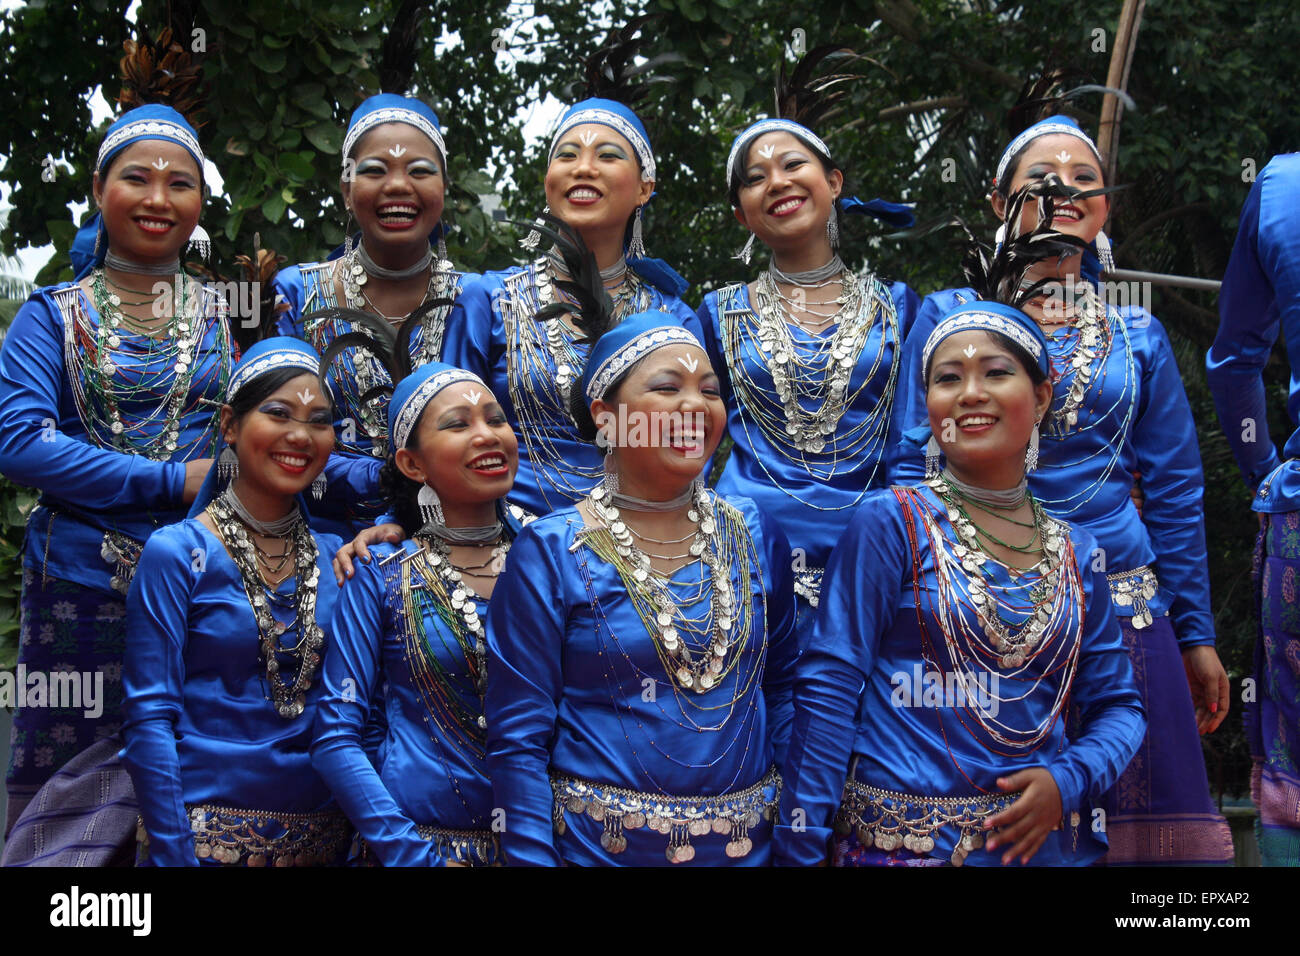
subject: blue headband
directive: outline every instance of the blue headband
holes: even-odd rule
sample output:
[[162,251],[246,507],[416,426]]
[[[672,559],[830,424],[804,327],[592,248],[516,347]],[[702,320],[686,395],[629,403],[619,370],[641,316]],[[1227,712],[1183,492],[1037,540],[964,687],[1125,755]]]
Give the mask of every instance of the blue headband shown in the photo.
[[671,315],[657,310],[651,310],[633,315],[603,335],[591,350],[582,379],[583,390],[589,402],[604,397],[612,385],[634,365],[653,351],[665,346],[683,344],[693,345],[703,350],[703,346],[695,335],[679,323],[673,323]]
[[634,112],[622,104],[609,99],[591,98],[575,104],[564,113],[552,141],[548,159],[553,157],[562,136],[575,126],[587,124],[600,124],[615,130],[631,144],[638,158],[641,168],[642,181],[654,181],[656,177],[656,166],[647,133],[643,124]]
[[474,373],[442,362],[432,362],[421,366],[400,381],[394,389],[389,406],[389,433],[392,449],[405,448],[416,423],[425,408],[436,395],[448,386],[462,382],[472,382],[487,390],[486,384]]
[[[201,182],[204,176],[204,157],[194,129],[177,110],[162,104],[148,104],[127,112],[111,125],[97,154],[96,171],[102,174],[115,157],[132,144],[146,140],[163,140],[180,144],[195,161]],[[96,212],[77,232],[69,251],[75,277],[79,280],[104,261],[108,245],[101,214]]]
[[[733,179],[739,177],[749,145],[760,136],[773,132],[786,132],[806,143],[823,157],[827,163],[835,164],[825,143],[813,131],[802,125],[787,119],[771,118],[755,122],[739,134],[733,141],[725,168],[728,190]],[[877,198],[865,201],[853,196],[842,196],[835,203],[842,214],[862,214],[869,215],[900,228],[911,228],[914,224],[914,215],[910,206],[891,202]]]
[[278,336],[262,340],[251,347],[244,353],[232,374],[227,386],[226,403],[231,403],[242,388],[268,372],[287,367],[295,368],[320,377],[320,359],[318,353],[307,343],[294,337]]
[[167,140],[181,145],[195,161],[201,179],[203,175],[204,158],[195,130],[177,110],[162,104],[150,104],[128,111],[111,125],[100,147],[96,162],[96,170],[101,173],[116,155],[132,144],[144,140]]
[[998,302],[981,300],[963,304],[949,311],[934,328],[925,342],[922,357],[922,368],[927,370],[936,348],[947,338],[956,333],[975,330],[1001,333],[1022,347],[1036,363],[1045,376],[1050,372],[1050,355],[1046,337],[1036,322],[1020,310]]
[[342,159],[345,165],[355,145],[364,134],[376,126],[388,123],[402,123],[413,126],[425,135],[438,149],[444,165],[447,161],[447,150],[439,128],[440,124],[437,116],[431,108],[419,100],[390,93],[383,93],[366,98],[353,112],[345,136],[342,148]]
[[1047,118],[1027,128],[1014,138],[1004,151],[999,161],[994,182],[995,186],[1002,182],[1012,159],[1033,140],[1042,136],[1058,134],[1067,134],[1083,141],[1091,150],[1099,165],[1104,166],[1100,153],[1092,139],[1086,134],[1075,120],[1065,115],[1057,115]]

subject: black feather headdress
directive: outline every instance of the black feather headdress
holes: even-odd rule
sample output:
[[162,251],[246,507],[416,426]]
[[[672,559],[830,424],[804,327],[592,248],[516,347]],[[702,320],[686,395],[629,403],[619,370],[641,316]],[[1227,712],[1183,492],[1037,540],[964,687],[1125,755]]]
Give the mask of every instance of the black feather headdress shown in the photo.
[[[834,44],[826,44],[809,51],[803,55],[788,75],[784,61],[779,68],[775,86],[775,117],[791,120],[811,129],[825,129],[825,125],[844,111],[849,90],[847,84],[862,78],[862,74],[844,71],[846,67],[868,59],[849,48]],[[830,63],[835,60],[835,71],[817,75],[819,68]]]
[[614,306],[605,288],[594,253],[587,247],[578,231],[554,215],[543,213],[531,227],[554,244],[554,249],[561,259],[568,278],[555,280],[555,285],[569,298],[544,307],[535,314],[536,321],[556,320],[567,313],[580,334],[577,343],[592,346],[614,323]]
[[673,78],[656,73],[667,64],[681,62],[684,58],[679,53],[667,52],[648,58],[638,65],[635,61],[649,40],[643,28],[660,17],[654,14],[637,16],[622,27],[612,30],[598,49],[586,58],[583,65],[583,79],[568,86],[564,91],[568,99],[602,98],[616,101],[631,107],[645,99],[654,83],[673,82]]
[[126,39],[123,44],[124,54],[119,63],[122,86],[117,100],[122,113],[149,104],[162,104],[172,107],[197,129],[203,124],[198,119],[206,97],[201,65],[186,46],[175,40],[170,27],[164,27],[154,39],[142,33],[137,39]]
[[1008,134],[1014,137],[1035,123],[1061,112],[1063,106],[1084,96],[1092,94],[1115,95],[1123,102],[1125,109],[1135,109],[1136,104],[1126,92],[1115,88],[1084,82],[1074,86],[1067,85],[1087,78],[1087,74],[1080,71],[1058,68],[1045,72],[1036,79],[1026,81],[1015,104],[1008,110],[1005,121]]
[[383,42],[378,70],[380,92],[406,95],[414,76],[421,27],[427,19],[430,0],[405,0],[390,20],[387,34]]

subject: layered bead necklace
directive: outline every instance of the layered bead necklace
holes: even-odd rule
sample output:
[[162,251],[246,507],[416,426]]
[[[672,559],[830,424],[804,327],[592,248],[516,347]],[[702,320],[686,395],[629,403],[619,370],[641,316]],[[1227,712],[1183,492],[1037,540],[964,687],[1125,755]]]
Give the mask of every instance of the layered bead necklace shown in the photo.
[[[570,464],[555,443],[556,439],[576,439],[575,427],[569,412],[570,392],[585,363],[587,347],[577,345],[559,318],[538,322],[534,317],[538,310],[559,300],[559,293],[553,283],[557,268],[546,257],[505,278],[503,294],[497,304],[504,326],[508,389],[517,420],[516,431],[526,447],[537,476],[539,490],[552,510],[580,500],[600,478],[602,469]],[[616,303],[616,321],[651,308],[652,288],[623,265],[623,285],[610,292]]]
[[[913,535],[913,514],[920,514],[935,567],[937,597],[922,604],[919,563],[914,567],[915,595],[924,656],[943,673],[956,673],[965,687],[986,689],[991,701],[987,708],[968,692],[964,709],[983,734],[959,719],[974,741],[1000,756],[1019,757],[1038,748],[1052,731],[1067,704],[1081,649],[1085,595],[1066,525],[1050,517],[1022,486],[1006,497],[955,483],[948,474],[924,482],[941,499],[942,511],[934,508],[919,489],[895,489]],[[979,546],[979,531],[965,509],[972,503],[995,512],[1018,508],[1026,499],[1030,502],[1039,549],[1027,545],[1018,550],[1042,552],[1036,568],[1024,573],[1002,565]],[[1004,707],[1035,696],[1045,681],[1055,682],[1052,704],[1034,727],[1015,727],[998,718]],[[942,637],[941,648],[932,640],[922,607],[932,606]],[[996,567],[1003,567],[1010,582],[997,584]],[[1001,692],[1002,682],[1010,682],[1019,689],[1009,695]],[[919,562],[918,541],[912,537],[913,562]],[[943,518],[952,532],[945,532]]]
[[[260,522],[251,515],[230,486],[207,506],[219,536],[238,569],[259,630],[259,646],[272,701],[280,717],[290,720],[304,713],[306,693],[320,664],[324,635],[316,619],[317,585],[319,577],[316,543],[297,505],[285,517],[272,522]],[[278,585],[267,585],[261,568],[278,560],[281,570],[293,556],[295,584],[292,598],[279,594]],[[285,541],[286,549],[279,555],[269,555],[251,537],[249,532]],[[287,683],[281,679],[282,660],[296,670],[291,681]],[[285,633],[296,632],[298,641],[290,647],[282,646]],[[276,620],[276,610],[282,614],[293,613],[288,621]]]
[[[459,293],[462,274],[455,271],[450,260],[437,258],[431,249],[412,266],[399,270],[390,270],[376,264],[361,244],[340,259],[337,269],[348,308],[370,312],[397,326],[405,316],[388,316],[375,306],[367,294],[366,287],[371,277],[394,282],[411,278],[427,270],[429,274],[428,287],[420,304],[436,298],[453,298]],[[381,398],[362,403],[361,398],[375,388],[392,384],[386,369],[366,349],[353,349],[344,360],[336,363],[331,377],[340,390],[345,407],[356,411],[359,429],[370,441],[370,453],[376,457],[386,457],[388,451],[387,410]],[[424,316],[418,335],[412,337],[412,368],[441,359],[447,315],[451,309],[447,307],[433,310]],[[315,321],[305,331],[315,347],[322,351],[338,336],[354,331],[366,332],[349,323],[330,318]],[[330,283],[329,272],[321,278]]]
[[[119,292],[111,291],[103,268],[92,274],[91,294],[99,320],[94,323],[82,307],[78,288],[68,289],[58,302],[65,315],[65,355],[74,402],[88,435],[97,445],[159,461],[171,460],[179,451],[185,457],[216,441],[220,407],[214,404],[203,427],[190,445],[180,447],[180,428],[204,400],[203,395],[192,395],[204,337],[211,325],[214,335],[211,352],[219,357],[215,367],[205,373],[202,383],[215,376],[215,382],[199,391],[224,395],[230,372],[230,347],[226,305],[220,297],[206,289],[195,297],[188,276],[172,284],[176,294],[175,311],[164,324],[150,328],[124,314]],[[122,355],[127,351],[131,365],[122,365]],[[131,345],[124,351],[125,335],[131,335]],[[145,371],[153,364],[162,365],[157,371]],[[129,304],[141,305],[154,300],[147,299]]]
[[[753,427],[778,455],[819,481],[828,481],[871,460],[872,472],[862,479],[863,494],[872,484],[881,456],[873,453],[887,438],[891,406],[901,355],[897,314],[887,288],[869,273],[854,277],[837,257],[821,270],[790,275],[771,268],[755,280],[752,305],[742,284],[721,290],[718,300],[721,340],[744,431]],[[818,325],[838,324],[831,335],[807,334],[808,341],[795,340],[795,310],[808,312],[807,303],[782,292],[779,283],[794,284],[801,290],[821,288],[841,280],[843,291],[834,301],[835,311],[824,316]],[[868,389],[879,390],[880,397],[856,425],[842,428],[844,414],[861,403]],[[784,488],[759,455],[754,456],[775,485],[808,507],[826,510],[824,506]],[[879,330],[878,344],[867,362],[863,354],[874,330]],[[876,382],[888,363],[887,382]],[[861,376],[855,388],[851,382],[860,370]]]

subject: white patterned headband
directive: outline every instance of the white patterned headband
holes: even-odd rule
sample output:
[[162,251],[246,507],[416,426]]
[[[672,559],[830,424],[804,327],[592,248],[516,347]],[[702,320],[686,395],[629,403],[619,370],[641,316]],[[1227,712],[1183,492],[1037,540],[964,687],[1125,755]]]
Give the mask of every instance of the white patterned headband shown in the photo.
[[760,121],[752,125],[738,136],[731,149],[725,169],[728,188],[730,188],[731,178],[737,162],[741,160],[744,151],[756,138],[770,132],[785,131],[798,138],[806,141],[822,154],[827,160],[831,159],[830,152],[823,140],[810,130],[798,123],[785,119],[773,118]]
[[1078,126],[1071,123],[1059,122],[1043,122],[1025,129],[1013,140],[1001,156],[994,181],[995,185],[1002,182],[1012,158],[1035,139],[1045,135],[1064,134],[1070,135],[1084,142],[1091,150],[1100,165],[1104,165],[1099,150],[1091,138]]
[[227,388],[227,403],[232,402],[241,388],[251,381],[267,372],[283,367],[296,367],[319,376],[320,370],[318,361],[304,352],[293,350],[271,352],[240,365],[231,376]]
[[548,158],[553,157],[563,135],[575,126],[591,123],[609,126],[622,135],[632,146],[640,162],[642,181],[656,181],[656,164],[649,144],[638,130],[624,118],[609,110],[592,108],[577,111],[567,118],[554,135]]
[[439,372],[422,382],[400,406],[392,420],[391,433],[394,448],[405,448],[416,422],[427,405],[439,392],[451,385],[461,382],[474,382],[487,389],[486,384],[476,375],[466,370],[454,368]]
[[384,107],[370,112],[358,119],[346,133],[342,149],[342,160],[345,165],[352,150],[361,137],[372,128],[387,123],[404,123],[418,129],[431,140],[439,151],[444,165],[447,161],[447,152],[444,140],[440,132],[427,118],[412,110],[398,107]]
[[703,348],[697,337],[688,330],[679,326],[664,326],[647,332],[629,341],[604,360],[590,377],[584,390],[589,402],[603,397],[613,383],[630,367],[655,350],[672,344],[688,344]]
[[97,156],[96,169],[102,169],[106,158],[129,140],[140,138],[163,138],[175,141],[187,150],[196,160],[201,176],[203,171],[204,155],[197,140],[190,132],[179,125],[163,119],[142,119],[127,124],[111,132],[102,143]]
[[966,330],[995,331],[1007,336],[1020,346],[1032,357],[1042,370],[1046,373],[1043,345],[1024,326],[995,312],[978,310],[963,311],[940,322],[927,338],[922,354],[922,369],[928,369],[933,353],[941,342],[952,334]]

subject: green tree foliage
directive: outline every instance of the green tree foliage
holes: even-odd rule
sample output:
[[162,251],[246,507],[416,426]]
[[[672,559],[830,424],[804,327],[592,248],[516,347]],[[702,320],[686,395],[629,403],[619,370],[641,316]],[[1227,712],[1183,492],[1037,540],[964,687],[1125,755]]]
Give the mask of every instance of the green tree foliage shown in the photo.
[[[1025,81],[1047,68],[1066,67],[1105,82],[1121,4],[971,0],[852,0],[792,6],[767,0],[657,0],[537,6],[505,0],[402,2],[398,0],[272,0],[256,4],[143,0],[137,18],[154,31],[169,21],[178,37],[202,38],[211,93],[201,137],[226,184],[203,214],[220,265],[249,249],[254,233],[294,262],[316,259],[342,240],[338,153],[347,116],[377,85],[385,36],[414,7],[417,42],[412,91],[430,101],[443,121],[451,155],[451,254],[469,269],[502,268],[519,259],[514,229],[484,215],[481,197],[500,193],[510,219],[527,219],[541,207],[546,143],[525,144],[522,121],[548,93],[569,102],[584,59],[610,27],[643,12],[658,13],[646,54],[675,52],[683,58],[638,108],[656,149],[660,176],[647,216],[647,244],[695,284],[694,296],[750,272],[731,258],[746,237],[728,206],[722,166],[734,134],[771,108],[774,69],[800,51],[837,41],[867,56],[845,112],[822,130],[858,195],[916,202],[919,228],[901,239],[871,221],[849,223],[847,257],[927,292],[961,281],[955,231],[941,226],[956,216],[990,235],[994,226],[985,198],[998,153],[1010,136],[1003,119]],[[1146,6],[1128,84],[1139,108],[1122,116],[1118,180],[1132,186],[1117,199],[1110,228],[1121,266],[1215,278],[1222,274],[1251,175],[1274,154],[1300,146],[1300,124],[1288,57],[1300,40],[1300,21],[1284,0],[1229,5],[1208,0],[1166,0]],[[0,252],[53,241],[58,251],[42,280],[66,275],[71,202],[85,200],[100,129],[92,129],[84,95],[101,86],[111,98],[127,25],[119,5],[88,0],[77,4],[32,3],[3,14],[0,73],[11,100],[0,121],[0,152],[15,211],[0,239]],[[1221,651],[1235,679],[1248,672],[1254,631],[1248,574],[1253,528],[1247,499],[1205,392],[1202,357],[1218,325],[1214,295],[1158,288],[1153,303],[1172,336],[1197,420],[1206,471],[1211,564]],[[1244,746],[1235,719],[1210,742],[1211,775],[1234,790],[1244,783]],[[1278,395],[1275,436],[1290,432],[1281,412],[1287,372],[1275,362],[1268,379]],[[1094,97],[1071,108],[1087,129],[1096,130],[1100,102]],[[53,183],[41,179],[47,153],[59,168]]]

